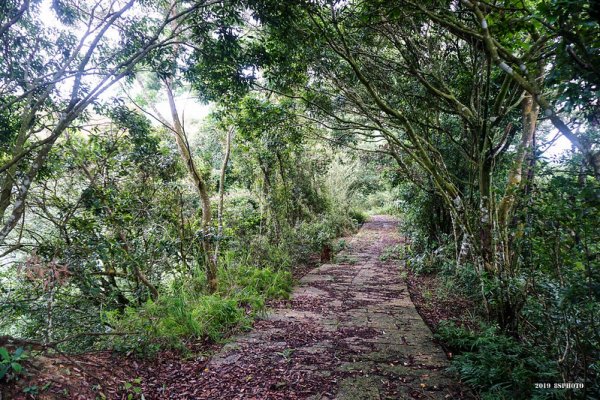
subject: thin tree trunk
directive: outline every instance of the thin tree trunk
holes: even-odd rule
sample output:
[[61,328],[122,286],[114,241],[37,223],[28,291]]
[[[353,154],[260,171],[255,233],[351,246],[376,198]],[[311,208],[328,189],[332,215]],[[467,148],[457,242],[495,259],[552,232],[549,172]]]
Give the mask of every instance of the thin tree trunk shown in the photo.
[[165,79],[164,81],[172,118],[172,128],[181,158],[185,165],[192,182],[200,197],[202,210],[202,237],[201,241],[204,254],[209,292],[213,293],[217,291],[218,286],[217,277],[217,270],[213,255],[214,251],[210,236],[211,220],[211,205],[206,184],[197,169],[191,154],[185,131],[176,106],[172,89],[172,84],[169,79]]
[[536,128],[537,120],[539,112],[539,106],[529,94],[522,100],[522,115],[523,125],[520,143],[517,154],[512,167],[509,173],[507,188],[499,206],[499,223],[504,229],[507,225],[515,203],[515,195],[522,182],[523,168],[526,156],[531,146]]
[[51,285],[48,299],[47,304],[47,329],[44,336],[44,344],[52,343],[53,333],[53,313],[54,301],[57,283],[56,282],[56,272],[53,264],[50,270],[51,270],[50,285]]
[[491,187],[492,171],[492,160],[486,158],[481,161],[479,176],[480,200],[479,207],[480,229],[480,253],[483,263],[483,267],[486,271],[494,274],[497,273],[497,266],[494,259],[494,241],[493,228],[494,230],[493,217],[494,200],[492,197]]
[[226,168],[228,164],[230,156],[231,148],[231,144],[233,132],[233,128],[230,128],[227,133],[226,139],[225,150],[224,156],[220,173],[219,188],[218,216],[217,240],[215,247],[214,262],[215,266],[218,266],[218,262],[219,246],[223,231],[223,223],[224,201],[224,184],[226,172]]
[[[0,191],[0,220],[3,220],[6,209],[9,207],[11,198],[12,191],[15,183],[15,176],[18,167],[18,163],[15,163],[9,168],[5,172],[5,176],[2,181],[2,185]],[[26,132],[22,129],[21,129],[18,136],[13,154],[15,155],[20,154],[23,150],[24,142],[25,144]]]

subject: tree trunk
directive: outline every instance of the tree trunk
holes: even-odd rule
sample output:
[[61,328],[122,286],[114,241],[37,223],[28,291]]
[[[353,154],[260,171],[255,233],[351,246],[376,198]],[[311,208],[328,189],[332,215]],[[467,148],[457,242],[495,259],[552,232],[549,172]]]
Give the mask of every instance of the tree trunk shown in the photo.
[[493,274],[497,273],[497,267],[494,258],[494,235],[493,213],[494,203],[491,190],[492,169],[492,161],[489,157],[484,156],[479,169],[479,178],[480,200],[479,206],[480,236],[479,251],[483,265],[483,269],[488,272]]
[[231,144],[233,132],[233,128],[230,128],[227,133],[226,138],[225,151],[221,169],[220,173],[219,188],[218,219],[217,235],[214,256],[214,261],[215,265],[218,265],[219,246],[223,231],[223,223],[224,201],[224,184],[226,173],[226,168],[229,161],[231,150]]
[[181,122],[175,102],[172,88],[172,84],[169,79],[165,79],[164,81],[172,118],[172,129],[180,155],[194,186],[200,197],[202,210],[202,220],[201,224],[202,232],[201,244],[203,249],[209,293],[215,293],[218,289],[217,274],[217,268],[214,257],[214,252],[211,229],[211,205],[206,184],[197,169],[191,154],[184,128]]
[[498,215],[500,228],[504,230],[507,228],[514,206],[516,197],[516,192],[521,185],[522,181],[524,163],[526,155],[530,149],[536,128],[537,120],[539,112],[539,105],[533,100],[531,95],[527,95],[523,100],[521,105],[523,125],[521,137],[516,157],[509,173],[507,185],[504,195],[500,203]]
[[[539,105],[533,99],[531,95],[527,95],[521,102],[523,126],[518,149],[516,156],[508,176],[507,187],[498,207],[498,234],[501,239],[498,248],[503,269],[498,277],[501,292],[496,311],[496,318],[501,327],[508,333],[514,336],[518,336],[518,314],[521,307],[521,302],[518,297],[509,286],[507,280],[512,278],[514,274],[514,267],[517,257],[513,240],[514,235],[509,234],[519,191],[527,180],[527,176],[523,180],[523,176],[526,172],[526,156],[530,152],[534,138],[539,110]],[[522,227],[518,229],[522,231]]]

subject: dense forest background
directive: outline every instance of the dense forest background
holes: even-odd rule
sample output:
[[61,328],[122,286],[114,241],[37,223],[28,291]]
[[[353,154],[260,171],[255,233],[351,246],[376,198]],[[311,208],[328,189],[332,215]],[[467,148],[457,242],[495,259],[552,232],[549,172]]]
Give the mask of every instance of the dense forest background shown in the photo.
[[[336,238],[352,233],[372,213],[392,214],[401,218],[408,245],[395,250],[412,273],[434,275],[442,284],[439,294],[458,293],[472,304],[466,320],[442,322],[436,334],[454,351],[453,370],[485,398],[592,398],[600,392],[600,3],[596,0],[411,1],[127,0],[6,0],[0,8],[0,380],[18,381],[24,358],[39,352],[75,353],[105,348],[148,356],[167,348],[185,349],[198,342],[219,339],[248,325],[269,299],[288,296],[296,268],[328,261],[336,251]],[[533,382],[585,382],[585,391],[534,391]]]

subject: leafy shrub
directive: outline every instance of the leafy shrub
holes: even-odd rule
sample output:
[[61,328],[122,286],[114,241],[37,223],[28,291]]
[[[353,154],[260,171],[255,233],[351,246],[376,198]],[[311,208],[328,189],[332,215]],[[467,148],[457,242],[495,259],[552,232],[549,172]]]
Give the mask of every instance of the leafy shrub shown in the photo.
[[481,332],[474,332],[463,327],[458,327],[451,322],[444,321],[440,326],[436,336],[459,354],[454,357],[450,370],[459,374],[464,382],[481,391],[482,399],[530,399],[561,398],[561,393],[547,389],[535,390],[533,383],[561,381],[556,364],[548,359],[543,353],[528,345],[520,342],[513,338],[500,334],[496,327],[481,325]]
[[348,217],[343,215],[323,215],[313,220],[300,223],[292,230],[288,241],[292,248],[289,250],[295,261],[301,261],[307,258],[309,254],[321,251],[325,245],[333,248],[333,239],[343,236],[352,232],[356,229],[357,223]]
[[[295,247],[296,252],[301,253],[308,254],[308,253],[320,251],[324,244],[328,244],[335,236],[334,230],[324,221],[318,221],[314,222],[310,221],[300,223],[296,228],[296,234],[294,238]],[[303,250],[297,251],[302,248],[306,248]]]
[[247,264],[255,267],[256,268],[268,268],[282,270],[289,270],[295,261],[284,240],[279,243],[270,243],[266,237],[260,237],[251,243],[245,259]]
[[0,347],[0,382],[4,379],[8,382],[17,378],[19,374],[23,373],[24,369],[22,365],[22,361],[26,359],[27,355],[22,347],[17,348],[12,355],[6,347]]
[[407,251],[407,266],[417,274],[428,274],[442,272],[444,273],[453,272],[456,263],[454,259],[454,255],[451,253],[452,249],[449,242],[441,245],[437,243],[430,243],[426,245],[418,242],[412,242]]
[[139,399],[143,400],[145,398],[143,394],[141,383],[142,385],[142,378],[139,377],[130,382],[129,381],[123,382],[122,392],[124,392],[123,395],[126,395],[127,400]]
[[356,210],[350,210],[348,214],[351,219],[359,226],[365,223],[367,219],[368,218],[366,214],[360,211]]

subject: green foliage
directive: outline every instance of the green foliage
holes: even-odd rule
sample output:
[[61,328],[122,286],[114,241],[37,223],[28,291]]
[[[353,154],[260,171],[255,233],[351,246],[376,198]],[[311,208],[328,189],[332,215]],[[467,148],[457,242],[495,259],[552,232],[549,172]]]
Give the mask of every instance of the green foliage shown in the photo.
[[597,255],[600,251],[600,225],[596,222],[600,219],[599,184],[594,181],[577,178],[580,166],[576,160],[567,160],[562,163],[564,169],[563,173],[550,174],[543,187],[530,207],[522,212],[529,212],[530,224],[526,227],[525,234],[518,243],[524,249],[522,282],[526,279],[535,283],[529,291],[534,295],[527,298],[523,308],[523,317],[529,324],[528,336],[540,344],[554,342],[559,349],[570,349],[562,352],[559,368],[562,374],[572,381],[581,376],[587,376],[586,385],[591,393],[600,389],[600,375],[597,367],[592,360],[597,360],[600,355],[600,328],[597,316],[600,312],[600,260]]
[[297,252],[301,255],[305,255],[311,253],[320,252],[324,246],[328,246],[333,247],[333,239],[345,236],[355,232],[359,225],[359,223],[349,215],[331,213],[326,215],[318,216],[315,220],[304,222],[295,228],[296,236]]
[[137,378],[132,381],[123,383],[123,388],[122,388],[127,400],[131,400],[136,399],[144,400],[145,398],[143,394],[141,384],[143,379]]
[[404,214],[403,203],[399,200],[395,190],[380,190],[365,195],[363,206],[366,212],[373,215],[379,215],[377,214],[399,216]]
[[219,278],[223,288],[221,290],[224,296],[234,298],[239,306],[244,309],[248,317],[252,317],[263,310],[265,306],[265,301],[272,298],[288,298],[291,291],[292,278],[289,272],[283,270],[275,271],[269,267],[259,268],[244,266],[230,268],[226,266],[220,270]]
[[22,362],[28,358],[28,355],[22,347],[18,347],[12,354],[6,347],[0,347],[0,380],[10,381],[18,379],[18,376],[24,373],[24,369]]
[[599,70],[589,67],[600,64],[600,16],[597,2],[582,0],[555,0],[547,2],[536,3],[537,10],[546,21],[556,27],[557,32],[560,36],[560,45],[556,47],[556,63],[561,68],[554,68],[548,75],[548,83],[556,88],[558,101],[584,121],[597,121],[597,109],[592,105],[597,97],[600,78]]
[[[292,251],[289,241],[283,241],[279,243],[273,243],[267,236],[259,235],[249,237],[230,243],[230,255],[233,259],[225,265],[241,267],[248,265],[252,265],[261,268],[270,268],[278,270],[290,270],[295,262],[295,255]],[[294,237],[285,237],[290,241]]]
[[338,264],[343,264],[354,265],[359,261],[356,257],[345,254],[341,253],[343,254],[336,255],[335,258],[335,262]]
[[366,221],[367,214],[381,214],[398,215],[398,204],[392,193],[393,189],[387,185],[387,179],[382,179],[386,174],[381,174],[381,170],[387,171],[388,165],[388,160],[362,155],[357,155],[353,152],[339,151],[337,156],[333,159],[326,175],[328,194],[331,200],[331,210],[336,213],[346,214],[360,225]]
[[[226,289],[227,294],[241,300],[248,299],[248,304],[251,305],[251,299],[287,298],[291,290],[291,285],[292,281],[290,272],[284,269],[275,270],[270,267],[257,268],[255,267],[243,266],[231,268],[225,266],[221,269],[220,276],[220,280]],[[255,307],[259,309],[263,307]]]
[[242,29],[244,16],[242,7],[232,7],[227,3],[219,4],[209,7],[201,7],[194,16],[193,26],[195,39],[202,42],[202,46],[195,47],[191,62],[186,72],[186,77],[193,85],[203,99],[209,101],[234,102],[247,93],[250,85],[255,79],[256,54],[250,49]]
[[405,244],[397,244],[384,249],[378,259],[385,262],[395,260],[401,260],[404,256],[405,248]]
[[[210,168],[219,168],[222,155],[221,144],[213,138],[220,125],[236,127],[231,165],[226,168],[223,232],[219,237],[219,292],[209,297],[204,292],[204,251],[197,235],[200,221],[198,196],[188,185],[174,148],[148,120],[119,101],[107,106],[98,106],[96,111],[112,119],[111,129],[98,125],[88,134],[74,132],[56,147],[41,179],[45,182],[37,188],[43,201],[32,205],[34,218],[26,220],[27,227],[39,225],[35,257],[23,268],[16,266],[5,273],[11,281],[10,290],[0,293],[14,306],[0,316],[0,329],[36,339],[49,323],[47,305],[51,297],[53,340],[84,332],[105,332],[108,326],[115,335],[112,341],[98,342],[95,336],[86,336],[61,344],[62,350],[78,350],[111,346],[151,353],[163,346],[180,347],[192,340],[217,340],[233,329],[245,326],[252,315],[263,308],[266,298],[285,297],[290,290],[292,268],[331,243],[333,238],[352,232],[366,217],[348,204],[354,194],[335,199],[324,177],[329,167],[329,158],[312,152],[305,133],[314,127],[299,124],[296,115],[298,104],[292,101],[254,96],[245,99],[227,112],[220,112],[212,124],[190,139],[195,147],[194,157],[202,158],[203,174],[211,176]],[[54,293],[47,290],[52,284],[50,268],[53,264],[65,269]],[[18,283],[13,278],[20,274],[35,277]],[[210,193],[218,181],[208,179]],[[35,300],[29,300],[32,292],[36,294]],[[155,297],[152,287],[160,293]]]
[[316,251],[320,250],[323,246],[331,244],[331,241],[338,236],[336,233],[336,226],[332,224],[325,218],[323,219],[302,224],[299,229],[301,235],[309,240],[310,240],[310,248]]
[[334,241],[333,251],[335,253],[348,249],[351,246],[347,243],[346,239],[341,239]]
[[170,292],[162,294],[156,302],[150,300],[140,307],[127,307],[123,313],[115,311],[105,313],[106,322],[118,332],[127,332],[130,334],[114,339],[111,345],[116,349],[123,351],[135,351],[143,355],[150,355],[162,348],[172,348],[184,349],[186,343],[203,340],[218,341],[235,330],[248,328],[253,316],[264,308],[266,300],[272,298],[287,298],[291,289],[291,276],[289,272],[257,267],[231,267],[223,266],[219,271],[220,292],[212,295],[204,294],[198,291],[198,287],[203,287],[203,278],[199,275],[191,279],[185,278],[173,282]]
[[228,222],[226,236],[230,238],[238,237],[243,238],[258,234],[262,225],[265,221],[260,212],[257,200],[251,193],[242,191],[232,192],[225,200],[225,217]]
[[[117,121],[109,132],[99,128],[86,135],[72,133],[69,139],[57,146],[43,177],[47,188],[38,195],[45,200],[32,205],[32,218],[25,222],[40,235],[33,253],[20,256],[20,263],[6,270],[7,277],[20,277],[20,284],[6,285],[6,292],[2,291],[3,303],[13,305],[4,309],[0,318],[0,329],[17,329],[16,333],[39,340],[46,324],[48,301],[52,300],[52,332],[57,339],[82,333],[101,331],[100,310],[116,310],[146,301],[149,295],[146,287],[140,285],[136,270],[150,277],[148,281],[157,285],[163,275],[172,273],[177,264],[177,248],[172,238],[189,228],[181,225],[182,199],[178,195],[176,182],[180,175],[174,153],[166,147],[145,118],[122,107],[103,110]],[[93,346],[92,338],[62,344],[63,351]],[[60,277],[51,271],[60,268]]]
[[536,390],[534,383],[541,382],[558,382],[562,381],[555,362],[549,359],[545,354],[529,344],[519,342],[515,339],[501,334],[495,326],[482,326],[480,331],[474,332],[462,327],[458,327],[452,323],[447,322],[441,324],[436,335],[438,339],[442,340],[457,353],[453,358],[450,370],[458,374],[465,383],[480,390],[484,399],[531,399],[562,398],[560,393],[547,390]]
[[450,216],[444,206],[441,198],[433,192],[423,191],[417,186],[408,182],[402,182],[398,188],[398,200],[402,205],[402,225],[406,232],[410,235],[416,251],[427,251],[426,246],[430,247],[435,246],[434,242],[443,245],[447,240],[447,235],[450,234],[452,229]]
[[364,212],[355,209],[351,209],[348,214],[349,216],[354,222],[357,226],[359,226],[363,224],[367,221],[368,217]]
[[169,347],[184,349],[186,342],[196,340],[209,339],[215,341],[234,328],[246,325],[248,322],[243,309],[239,307],[235,299],[226,298],[216,295],[194,295],[187,293],[170,295],[163,295],[155,302],[150,300],[140,308],[127,308],[122,314],[115,311],[106,314],[107,322],[119,331],[128,332],[127,336],[115,339],[113,345],[116,350],[127,351],[135,350],[142,355],[151,355],[160,348]]
[[412,225],[414,229],[411,233],[411,241],[406,250],[406,260],[407,266],[417,274],[439,274],[443,276],[452,276],[457,279],[459,274],[466,273],[471,270],[468,268],[460,268],[460,272],[456,267],[456,261],[454,258],[454,244],[451,238],[447,236],[439,234],[437,236],[441,242],[432,239],[417,230],[420,228],[416,225]]

